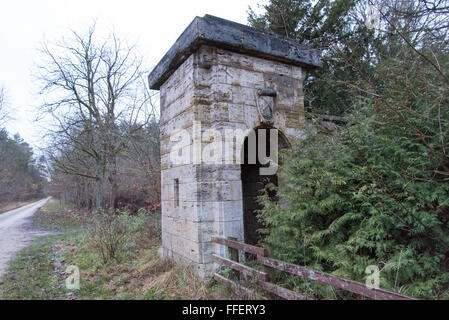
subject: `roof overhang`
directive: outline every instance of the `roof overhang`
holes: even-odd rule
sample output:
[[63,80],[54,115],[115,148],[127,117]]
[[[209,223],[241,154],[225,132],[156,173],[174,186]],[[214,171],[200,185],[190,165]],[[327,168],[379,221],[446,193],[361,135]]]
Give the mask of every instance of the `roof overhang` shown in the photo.
[[235,52],[242,53],[271,60],[278,61],[293,65],[301,66],[307,69],[321,67],[320,55],[319,51],[310,49],[300,44],[296,40],[286,38],[279,35],[223,19],[209,15],[202,17],[196,17],[185,30],[169,50],[152,71],[148,77],[150,89],[159,90],[161,86],[180,65],[194,52],[202,45],[209,45],[214,46]]

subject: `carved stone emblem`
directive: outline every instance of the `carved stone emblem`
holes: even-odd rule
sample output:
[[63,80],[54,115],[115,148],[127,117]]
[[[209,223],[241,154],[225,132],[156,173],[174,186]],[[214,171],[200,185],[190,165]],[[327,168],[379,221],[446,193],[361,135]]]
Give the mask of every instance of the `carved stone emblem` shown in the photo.
[[258,89],[256,99],[258,111],[264,123],[273,123],[273,115],[275,102],[275,98],[277,93],[274,89],[270,88],[266,88],[262,89]]

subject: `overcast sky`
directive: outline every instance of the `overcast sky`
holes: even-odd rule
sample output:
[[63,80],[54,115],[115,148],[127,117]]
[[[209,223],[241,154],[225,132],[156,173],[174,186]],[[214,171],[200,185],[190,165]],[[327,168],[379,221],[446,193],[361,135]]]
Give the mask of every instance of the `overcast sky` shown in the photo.
[[96,19],[98,30],[113,30],[122,38],[126,38],[130,43],[137,42],[148,66],[152,67],[158,62],[194,17],[209,14],[246,24],[248,5],[255,9],[260,0],[191,0],[187,1],[163,0],[152,1],[134,0],[79,0],[75,1],[59,0],[15,0],[1,2],[0,13],[0,85],[5,87],[9,106],[13,108],[13,119],[5,126],[11,134],[18,133],[34,147],[42,146],[42,128],[33,121],[39,98],[36,94],[38,86],[33,82],[32,74],[33,68],[39,61],[38,49],[43,40],[58,40],[71,29],[82,31]]

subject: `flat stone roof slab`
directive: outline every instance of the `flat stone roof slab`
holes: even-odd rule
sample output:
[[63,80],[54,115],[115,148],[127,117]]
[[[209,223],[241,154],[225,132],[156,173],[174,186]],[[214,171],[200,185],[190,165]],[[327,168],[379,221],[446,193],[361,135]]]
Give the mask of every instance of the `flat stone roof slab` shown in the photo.
[[309,69],[321,66],[320,56],[319,51],[310,49],[294,40],[283,37],[279,35],[223,19],[209,15],[202,17],[196,17],[181,35],[149,75],[149,83],[150,89],[159,90],[160,87],[181,64],[194,52],[201,46],[205,44],[218,47],[232,51],[272,60],[283,62],[289,64],[301,66]]

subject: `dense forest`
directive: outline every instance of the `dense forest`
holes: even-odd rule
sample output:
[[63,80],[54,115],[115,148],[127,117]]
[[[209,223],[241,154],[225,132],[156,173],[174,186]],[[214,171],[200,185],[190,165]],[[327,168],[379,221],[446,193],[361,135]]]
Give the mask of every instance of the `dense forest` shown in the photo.
[[45,174],[45,161],[43,157],[36,161],[34,157],[32,148],[17,134],[12,137],[7,132],[2,126],[8,119],[8,115],[5,104],[5,98],[4,89],[0,89],[0,94],[0,203],[28,200],[45,196],[44,195],[46,183]]
[[[380,287],[420,298],[449,298],[449,158],[447,153],[449,136],[449,26],[448,22],[449,4],[448,0],[369,0],[309,1],[273,0],[263,6],[263,13],[258,15],[250,10],[248,20],[251,25],[296,39],[322,51],[323,68],[309,74],[305,84],[307,117],[314,125],[291,151],[285,151],[281,173],[284,187],[269,186],[289,201],[279,204],[270,200],[268,193],[260,199],[265,206],[259,216],[265,225],[265,243],[271,246],[277,258],[363,282],[367,266],[374,265],[380,270]],[[317,297],[340,298],[329,287],[283,278],[290,284]],[[343,115],[345,122],[338,124],[338,131],[329,132],[320,119],[321,114]]]

